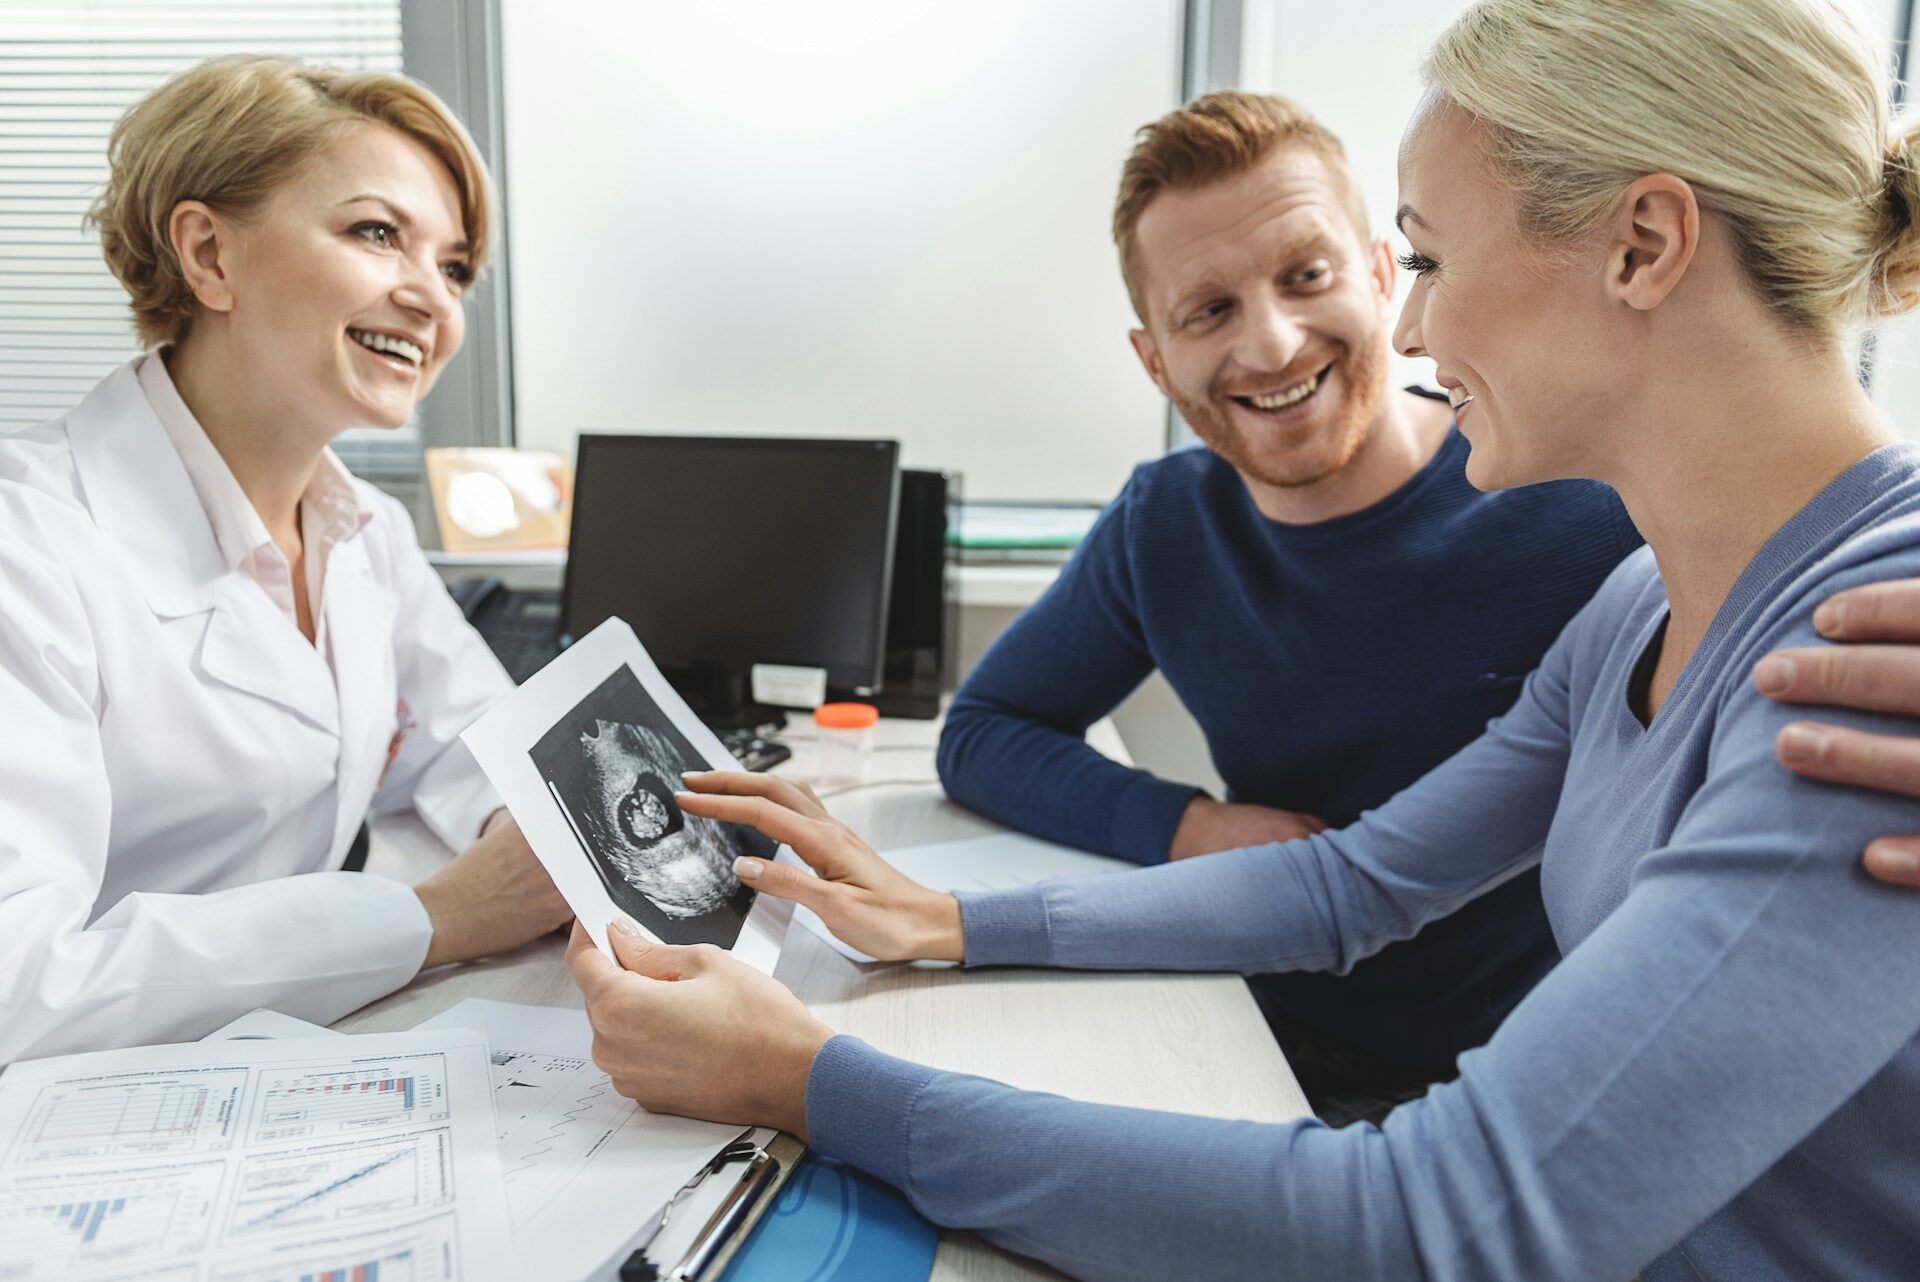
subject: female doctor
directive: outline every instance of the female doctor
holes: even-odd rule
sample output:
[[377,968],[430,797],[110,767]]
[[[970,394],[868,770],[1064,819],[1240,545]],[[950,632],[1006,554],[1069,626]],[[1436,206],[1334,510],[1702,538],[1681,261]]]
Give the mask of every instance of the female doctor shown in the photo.
[[[110,140],[110,178],[92,214],[147,353],[113,372],[65,417],[0,438],[0,989],[0,1060],[197,1037],[257,1005],[327,1022],[406,983],[423,968],[511,948],[565,922],[567,910],[457,735],[512,685],[426,565],[403,507],[348,474],[327,445],[347,428],[401,428],[463,340],[462,295],[484,258],[492,215],[486,170],[463,129],[428,91],[398,76],[304,67],[287,59],[247,56],[211,60],[170,81],[125,114]],[[357,871],[366,814],[412,807],[459,856],[414,888]]]

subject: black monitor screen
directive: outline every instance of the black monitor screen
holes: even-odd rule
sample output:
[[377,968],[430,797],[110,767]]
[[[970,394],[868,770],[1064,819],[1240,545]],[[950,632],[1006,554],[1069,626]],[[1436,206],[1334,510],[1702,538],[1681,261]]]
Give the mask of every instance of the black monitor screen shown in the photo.
[[612,615],[627,620],[657,663],[670,670],[711,662],[742,673],[756,662],[824,667],[832,687],[860,690],[876,687],[881,674],[898,482],[898,445],[895,441],[581,435],[562,628],[578,638]]

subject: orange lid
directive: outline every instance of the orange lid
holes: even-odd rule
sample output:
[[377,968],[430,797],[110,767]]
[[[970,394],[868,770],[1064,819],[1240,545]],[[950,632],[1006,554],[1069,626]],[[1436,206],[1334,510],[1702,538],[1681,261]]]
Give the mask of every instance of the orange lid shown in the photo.
[[817,725],[830,729],[864,729],[874,726],[879,718],[878,710],[870,705],[854,702],[840,702],[820,705],[814,711],[814,719]]

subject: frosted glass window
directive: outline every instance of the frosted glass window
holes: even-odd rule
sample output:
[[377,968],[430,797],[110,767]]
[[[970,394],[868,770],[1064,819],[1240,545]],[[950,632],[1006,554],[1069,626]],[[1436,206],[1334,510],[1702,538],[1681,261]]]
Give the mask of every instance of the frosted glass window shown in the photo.
[[107,178],[106,139],[113,123],[126,108],[170,76],[216,54],[247,52],[279,53],[353,69],[398,71],[401,63],[401,0],[35,0],[0,4],[0,431],[49,419],[75,406],[99,378],[137,353],[124,291],[103,263],[97,234],[83,226],[83,216]]
[[502,0],[502,63],[517,443],[570,451],[577,432],[625,430],[898,437],[905,465],[958,467],[971,497],[1103,500],[1164,443],[1165,408],[1125,341],[1132,322],[1107,229],[1116,180],[1133,131],[1178,100],[1178,0],[889,0],[569,3],[564,22],[546,0]]
[[[1242,80],[1246,89],[1283,95],[1308,109],[1341,139],[1364,196],[1374,237],[1393,234],[1392,217],[1397,207],[1397,151],[1402,132],[1423,92],[1418,70],[1426,51],[1463,5],[1432,0],[1368,0],[1343,6],[1288,0],[1246,0],[1243,23]],[[1394,355],[1392,376],[1396,385],[1433,382],[1433,363],[1423,360],[1408,361]],[[1396,306],[1404,300],[1412,279],[1403,271]]]

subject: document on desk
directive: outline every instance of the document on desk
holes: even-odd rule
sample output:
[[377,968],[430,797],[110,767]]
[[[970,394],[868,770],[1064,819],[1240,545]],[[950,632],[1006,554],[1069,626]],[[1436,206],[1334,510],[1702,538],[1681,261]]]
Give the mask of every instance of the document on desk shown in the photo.
[[0,1276],[11,1282],[259,1282],[342,1278],[453,1282],[513,1278],[500,1158],[494,1145],[485,1038],[467,1031],[449,1030],[352,1038],[223,1041],[97,1052],[14,1064],[0,1078]]
[[281,1040],[304,1037],[345,1036],[323,1026],[263,1008],[257,1008],[201,1038],[200,1042],[263,1040]]
[[[882,857],[903,873],[929,888],[951,893],[1002,890],[1056,880],[1073,879],[1129,870],[1137,866],[1126,861],[1086,852],[1021,834],[1009,832],[880,852]],[[793,921],[820,936],[846,957],[862,963],[875,960],[836,939],[813,911],[796,905]]]
[[617,1093],[608,1077],[590,1062],[592,1034],[584,1011],[467,999],[420,1027],[483,1030],[490,1044],[495,1113],[518,1262],[515,1276],[533,1282],[571,1282],[594,1274],[616,1255],[625,1256],[634,1237],[682,1186],[745,1128],[645,1112]]

